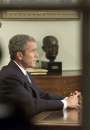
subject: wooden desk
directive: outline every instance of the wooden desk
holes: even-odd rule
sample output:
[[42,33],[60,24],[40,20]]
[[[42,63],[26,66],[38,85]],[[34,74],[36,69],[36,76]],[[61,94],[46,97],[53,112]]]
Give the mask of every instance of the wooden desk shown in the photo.
[[33,124],[39,127],[39,128],[44,130],[45,128],[45,130],[50,129],[50,130],[53,129],[51,130],[55,129],[68,130],[72,129],[79,130],[81,129],[81,114],[80,110],[73,109],[71,110],[67,110],[67,116],[66,118],[63,112],[64,111],[51,111],[43,112],[35,116],[32,120]]
[[56,95],[67,96],[72,92],[76,90],[77,90],[81,91],[81,87],[82,79],[81,75],[77,75],[74,73],[75,74],[71,73],[65,73],[62,75],[40,75],[34,76],[34,81],[35,79],[36,84],[38,84],[38,86],[39,86],[45,91],[50,93],[54,93]]

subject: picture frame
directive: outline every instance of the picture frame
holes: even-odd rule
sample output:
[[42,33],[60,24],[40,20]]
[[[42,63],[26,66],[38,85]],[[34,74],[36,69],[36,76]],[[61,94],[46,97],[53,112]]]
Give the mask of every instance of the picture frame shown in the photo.
[[0,14],[0,19],[7,20],[40,20],[44,21],[49,20],[56,20],[54,21],[59,20],[64,20],[62,19],[67,20],[80,19],[80,13],[76,11],[70,10],[3,10],[5,11],[1,11]]

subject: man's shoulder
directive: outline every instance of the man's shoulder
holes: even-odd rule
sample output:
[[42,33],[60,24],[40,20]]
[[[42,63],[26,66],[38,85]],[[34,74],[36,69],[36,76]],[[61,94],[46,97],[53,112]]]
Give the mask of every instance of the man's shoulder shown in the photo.
[[0,77],[4,77],[15,76],[17,77],[18,75],[18,71],[16,67],[14,67],[14,65],[10,63],[7,65],[2,67],[2,69],[0,71]]
[[0,81],[7,80],[8,79],[9,80],[10,79],[19,81],[24,82],[25,82],[25,77],[21,70],[20,69],[14,62],[10,62],[10,63],[2,68],[0,72]]

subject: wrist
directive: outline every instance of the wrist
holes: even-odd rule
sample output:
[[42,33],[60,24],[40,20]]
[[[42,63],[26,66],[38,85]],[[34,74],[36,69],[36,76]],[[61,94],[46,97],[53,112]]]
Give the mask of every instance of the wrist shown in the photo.
[[66,97],[62,100],[61,100],[63,103],[64,104],[63,109],[67,109],[68,105],[67,101],[68,97]]

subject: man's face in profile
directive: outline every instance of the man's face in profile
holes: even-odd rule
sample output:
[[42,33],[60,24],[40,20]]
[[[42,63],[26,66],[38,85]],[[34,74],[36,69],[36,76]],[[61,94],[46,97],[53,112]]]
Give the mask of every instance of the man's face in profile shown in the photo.
[[26,48],[24,52],[22,54],[21,60],[21,64],[22,64],[24,68],[32,68],[36,67],[36,63],[38,59],[37,46],[38,45],[34,42],[28,42],[26,46]]

